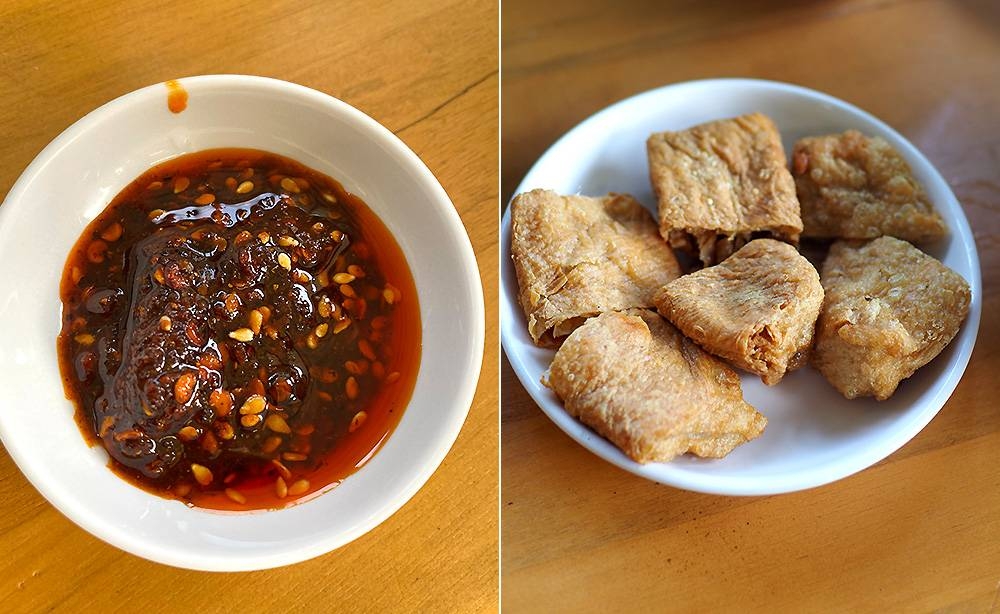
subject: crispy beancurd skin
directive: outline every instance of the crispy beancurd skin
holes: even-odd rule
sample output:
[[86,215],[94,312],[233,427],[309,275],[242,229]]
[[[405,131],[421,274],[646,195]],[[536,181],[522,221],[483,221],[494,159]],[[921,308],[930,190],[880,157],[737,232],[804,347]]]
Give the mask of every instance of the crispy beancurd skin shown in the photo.
[[803,228],[793,180],[788,170],[779,132],[771,119],[760,112],[698,125],[682,131],[655,133],[647,139],[647,148],[650,179],[658,200],[660,234],[671,246],[697,257],[707,266],[720,262],[754,238],[770,237],[796,245]]
[[739,376],[723,362],[705,352],[657,314],[648,310],[631,310],[626,312],[608,312],[589,320],[570,335],[559,349],[543,382],[562,399],[567,412],[609,440],[631,458],[640,463],[665,462],[687,452],[703,457],[722,458],[739,445],[760,436],[767,422],[766,418],[744,401]]
[[753,240],[721,263],[684,276],[666,285],[656,296],[658,310],[687,336],[711,353],[726,359],[733,365],[759,375],[767,386],[777,384],[787,372],[806,364],[812,343],[814,327],[823,301],[823,289],[816,269],[790,245],[770,239]]
[[947,235],[947,227],[929,200],[923,187],[917,180],[903,157],[881,137],[867,137],[854,129],[840,134],[803,138],[793,148],[792,167],[804,225],[803,236],[813,238],[871,239],[886,235],[916,243],[937,240]]
[[607,311],[652,306],[654,291],[681,273],[673,252],[660,239],[651,215],[632,196],[611,194],[604,197],[562,196],[547,190],[534,190],[516,196],[512,203],[512,256],[520,288],[519,301],[527,319],[529,333],[537,345],[554,346],[588,317]]
[[821,280],[827,295],[817,323],[815,348],[811,363],[848,399],[869,395],[884,401],[894,393],[899,383],[936,357],[953,339],[968,314],[971,297],[969,285],[960,275],[905,241],[889,237],[884,237],[859,245],[844,241],[834,243],[822,268]]

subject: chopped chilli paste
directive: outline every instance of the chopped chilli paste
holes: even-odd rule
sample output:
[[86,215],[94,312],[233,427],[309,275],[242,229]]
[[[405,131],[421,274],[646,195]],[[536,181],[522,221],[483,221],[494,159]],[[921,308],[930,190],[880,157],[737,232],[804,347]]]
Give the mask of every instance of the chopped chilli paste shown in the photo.
[[383,224],[362,201],[334,180],[289,159],[256,150],[218,149],[185,155],[152,168],[126,187],[83,232],[66,263],[60,290],[64,318],[57,344],[66,396],[75,403],[79,428],[92,445],[99,441],[111,456],[110,467],[126,480],[150,492],[198,507],[234,510],[275,508],[336,484],[362,465],[393,431],[412,393],[420,360],[421,330],[415,287],[402,252]]

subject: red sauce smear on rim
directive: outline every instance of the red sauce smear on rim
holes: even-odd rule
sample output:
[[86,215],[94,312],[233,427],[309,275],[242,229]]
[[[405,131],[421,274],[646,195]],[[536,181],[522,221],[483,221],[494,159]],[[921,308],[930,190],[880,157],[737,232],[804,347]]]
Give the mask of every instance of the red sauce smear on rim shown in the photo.
[[126,480],[152,493],[203,508],[243,510],[276,508],[339,483],[369,459],[390,435],[412,395],[420,360],[421,330],[416,290],[404,256],[388,230],[358,197],[330,178],[289,159],[256,150],[220,149],[185,155],[152,168],[126,187],[85,230],[68,258],[62,277],[63,326],[57,344],[65,391],[75,405],[78,425],[91,444],[101,443],[111,457],[110,467]]
[[165,84],[168,90],[167,101],[168,109],[175,114],[180,113],[187,108],[188,94],[178,80],[168,80]]

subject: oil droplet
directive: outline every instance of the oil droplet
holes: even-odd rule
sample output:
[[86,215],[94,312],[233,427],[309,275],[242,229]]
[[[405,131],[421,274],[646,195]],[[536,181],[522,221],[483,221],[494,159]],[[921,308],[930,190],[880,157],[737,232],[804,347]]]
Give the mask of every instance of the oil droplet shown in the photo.
[[168,90],[167,103],[168,109],[174,113],[179,113],[185,110],[187,106],[188,94],[181,84],[175,80],[168,80],[165,84]]

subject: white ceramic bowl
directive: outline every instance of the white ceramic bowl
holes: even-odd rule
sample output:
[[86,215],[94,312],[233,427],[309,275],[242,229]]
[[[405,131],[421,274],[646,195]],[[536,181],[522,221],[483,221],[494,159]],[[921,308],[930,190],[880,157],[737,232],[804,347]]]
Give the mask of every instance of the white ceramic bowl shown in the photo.
[[[302,86],[260,77],[226,75],[192,77],[180,81],[189,94],[188,108],[178,115],[168,111],[164,83],[144,88],[110,102],[75,123],[44,149],[21,175],[0,209],[0,339],[0,431],[5,447],[34,486],[67,517],[101,539],[137,555],[171,565],[204,570],[250,570],[289,564],[325,553],[360,536],[390,516],[424,484],[453,444],[470,407],[480,370],[484,339],[483,291],[470,242],[448,196],[421,160],[385,127],[342,101]],[[73,419],[73,408],[64,395],[54,347],[60,324],[59,279],[67,254],[84,228],[126,184],[150,167],[177,155],[214,147],[251,147],[286,155],[341,181],[349,191],[361,196],[396,237],[412,270],[420,301],[423,343],[421,366],[410,404],[390,438],[368,463],[333,490],[283,510],[233,515],[191,508],[136,489],[109,471],[103,447],[87,447]]]
[[741,374],[745,398],[770,420],[763,435],[720,460],[701,459],[687,455],[668,463],[638,464],[566,413],[557,397],[538,382],[554,353],[534,346],[527,334],[524,317],[517,303],[517,284],[511,261],[509,208],[502,221],[503,255],[501,299],[502,341],[506,354],[523,385],[547,415],[570,436],[596,454],[622,468],[651,480],[690,490],[729,495],[761,495],[795,491],[835,481],[876,463],[909,441],[935,416],[957,386],[971,355],[978,328],[981,309],[981,276],[974,240],[963,211],[943,178],[917,149],[885,123],[848,103],[812,90],[781,83],[743,79],[720,79],[682,83],[648,91],[613,105],[588,118],[557,141],[530,170],[516,192],[542,187],[569,194],[602,195],[610,191],[631,193],[655,212],[655,201],[648,177],[645,140],[652,132],[683,129],[702,122],[758,111],[768,114],[780,129],[786,153],[799,137],[854,129],[884,138],[902,153],[950,228],[951,237],[928,251],[968,280],[973,294],[970,312],[957,337],[942,354],[903,383],[891,399],[880,403],[870,399],[846,400],[809,366],[789,374],[776,387],[765,387],[756,376]]

